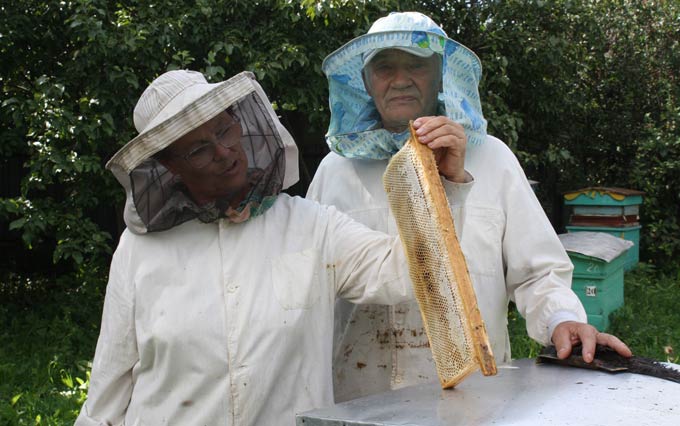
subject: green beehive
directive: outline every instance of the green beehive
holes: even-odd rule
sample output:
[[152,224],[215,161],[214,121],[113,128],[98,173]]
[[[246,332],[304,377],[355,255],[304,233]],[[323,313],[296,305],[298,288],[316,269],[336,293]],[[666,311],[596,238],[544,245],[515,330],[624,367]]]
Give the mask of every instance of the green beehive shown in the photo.
[[609,327],[609,315],[624,304],[624,268],[626,260],[626,253],[632,244],[628,241],[622,240],[605,233],[595,232],[580,232],[571,234],[561,234],[560,238],[574,266],[572,289],[577,295],[582,303],[588,316],[588,322],[602,332]]
[[569,223],[566,227],[568,232],[603,232],[632,242],[634,246],[627,252],[624,269],[629,270],[634,268],[639,261],[639,244],[640,238],[639,207],[642,202],[643,192],[629,189],[601,187],[590,187],[564,193],[565,205],[571,208]]
[[[625,259],[623,254],[609,263],[595,257],[582,255],[574,252],[567,252],[575,268],[572,284],[572,289],[579,297],[588,315],[588,322],[593,325],[601,331],[607,329],[609,325],[608,315],[623,305],[624,299],[624,265]],[[577,274],[576,269],[582,271]],[[590,271],[599,271],[594,273]]]
[[[597,207],[612,207],[639,206],[642,202],[642,197],[645,192],[630,189],[610,187],[588,187],[564,193],[565,205],[573,205]],[[635,209],[628,209],[632,213]],[[613,211],[618,213],[618,209]]]
[[640,231],[641,227],[640,225],[629,227],[606,227],[584,226],[573,226],[569,225],[565,227],[568,232],[602,232],[629,241],[633,243],[632,247],[627,251],[623,269],[627,271],[634,268],[639,261],[639,251]]

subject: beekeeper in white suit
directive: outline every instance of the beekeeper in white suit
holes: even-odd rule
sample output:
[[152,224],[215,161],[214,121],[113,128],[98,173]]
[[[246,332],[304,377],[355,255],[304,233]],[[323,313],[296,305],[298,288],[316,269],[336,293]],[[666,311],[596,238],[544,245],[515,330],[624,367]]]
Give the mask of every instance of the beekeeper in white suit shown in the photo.
[[338,296],[353,302],[393,303],[413,298],[400,240],[369,229],[335,210],[308,200],[279,193],[297,180],[297,149],[288,132],[282,127],[265,95],[250,73],[242,73],[224,82],[210,85],[199,72],[178,70],[165,73],[153,81],[140,98],[133,113],[138,135],[117,152],[107,165],[127,192],[125,219],[127,225],[112,259],[100,333],[93,364],[88,395],[75,425],[294,425],[294,413],[333,404],[331,367],[334,300]]
[[[571,290],[572,265],[534,194],[515,156],[503,142],[487,133],[478,92],[482,64],[473,52],[448,37],[442,28],[425,15],[414,12],[402,12],[378,19],[366,34],[351,41],[325,58],[322,68],[328,79],[331,117],[326,139],[331,151],[322,161],[309,188],[307,197],[335,207],[375,230],[396,234],[397,229],[389,209],[381,178],[390,157],[400,149],[408,137],[407,121],[414,120],[420,142],[429,144],[439,158],[447,157],[449,167],[440,171],[494,355],[499,363],[508,362],[511,356],[507,324],[508,301],[513,300],[526,321],[529,336],[545,345],[554,342],[563,358],[569,354],[573,343],[582,341],[586,360],[592,360],[595,343],[610,345],[626,357],[632,353],[617,337],[602,333],[586,323],[586,314],[578,298]],[[437,378],[417,304],[413,302],[391,306],[356,306],[339,301],[336,310],[334,353],[334,385],[336,402]]]

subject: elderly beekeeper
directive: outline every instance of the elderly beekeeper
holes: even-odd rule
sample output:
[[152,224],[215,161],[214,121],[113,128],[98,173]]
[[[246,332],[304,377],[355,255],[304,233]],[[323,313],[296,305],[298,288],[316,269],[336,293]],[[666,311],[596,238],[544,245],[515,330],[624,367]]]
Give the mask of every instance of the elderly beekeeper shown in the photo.
[[112,260],[99,338],[93,364],[88,395],[75,425],[293,425],[295,413],[332,404],[331,358],[333,326],[333,305],[337,295],[352,302],[395,303],[413,298],[400,239],[373,231],[335,210],[308,200],[279,193],[297,180],[297,149],[288,132],[281,125],[263,91],[250,73],[243,72],[222,83],[209,84],[200,72],[178,70],[161,74],[143,93],[134,110],[134,124],[140,134],[119,150],[107,164],[127,193],[126,226]]
[[[389,209],[381,178],[390,157],[400,149],[408,137],[407,121],[414,120],[420,142],[428,144],[438,157],[448,157],[449,168],[439,168],[496,361],[501,364],[511,359],[507,322],[508,304],[511,299],[526,320],[528,335],[545,346],[553,341],[564,358],[569,354],[573,343],[582,341],[586,360],[593,358],[595,342],[612,346],[625,356],[631,356],[629,349],[616,337],[602,333],[586,323],[586,314],[578,298],[571,290],[572,264],[532,190],[515,156],[501,140],[487,134],[478,91],[482,70],[479,58],[469,49],[448,37],[442,28],[425,15],[415,12],[402,12],[377,19],[366,34],[347,43],[324,60],[322,68],[328,79],[331,116],[326,141],[331,151],[322,161],[309,188],[307,197],[338,208],[373,229],[396,235],[397,229]],[[337,301],[334,350],[334,387],[336,402],[437,378],[418,307],[414,301],[394,306],[357,306]],[[452,146],[442,153],[442,145]]]

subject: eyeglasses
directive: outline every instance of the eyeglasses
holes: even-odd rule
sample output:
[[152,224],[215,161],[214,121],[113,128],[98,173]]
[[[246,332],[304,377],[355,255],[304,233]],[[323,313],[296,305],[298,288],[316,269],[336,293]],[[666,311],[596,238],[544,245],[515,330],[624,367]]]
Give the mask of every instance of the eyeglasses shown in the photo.
[[199,169],[205,167],[214,160],[218,144],[225,148],[230,148],[236,145],[240,142],[241,131],[240,120],[236,115],[231,115],[232,121],[228,123],[221,123],[218,127],[213,140],[207,141],[192,150],[188,153],[182,156],[193,168]]

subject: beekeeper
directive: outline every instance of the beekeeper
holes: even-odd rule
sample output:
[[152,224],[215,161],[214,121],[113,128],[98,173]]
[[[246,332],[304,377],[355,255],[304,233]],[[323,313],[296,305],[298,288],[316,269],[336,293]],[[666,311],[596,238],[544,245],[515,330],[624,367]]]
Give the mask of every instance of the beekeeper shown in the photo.
[[226,81],[210,85],[199,72],[178,70],[162,74],[144,91],[134,110],[134,123],[139,134],[116,153],[107,165],[126,190],[125,229],[111,263],[101,328],[91,373],[89,393],[75,425],[257,425],[294,424],[294,413],[332,404],[331,363],[334,299],[338,296],[353,302],[396,303],[413,297],[400,240],[367,228],[334,209],[323,207],[312,201],[279,193],[297,180],[297,147],[277,118],[265,94],[250,73],[241,73]]
[[[508,362],[511,358],[507,321],[508,303],[512,299],[526,322],[529,336],[544,345],[554,342],[563,357],[569,356],[573,342],[583,341],[585,359],[592,359],[595,343],[609,345],[625,356],[631,356],[629,349],[616,337],[602,333],[586,323],[586,314],[578,298],[571,290],[572,265],[511,150],[500,140],[487,134],[478,91],[482,64],[472,51],[448,37],[441,27],[424,14],[403,11],[378,19],[366,34],[347,43],[324,60],[322,68],[328,79],[331,117],[326,140],[331,151],[322,161],[309,188],[307,197],[338,208],[373,229],[396,235],[397,229],[389,209],[381,178],[390,157],[400,149],[408,137],[407,121],[414,120],[420,142],[427,143],[439,157],[449,157],[449,167],[440,171],[481,311],[497,362]],[[336,402],[437,378],[420,314],[415,301],[394,306],[356,306],[338,300],[334,347],[334,385]],[[444,153],[440,146],[450,146]]]

